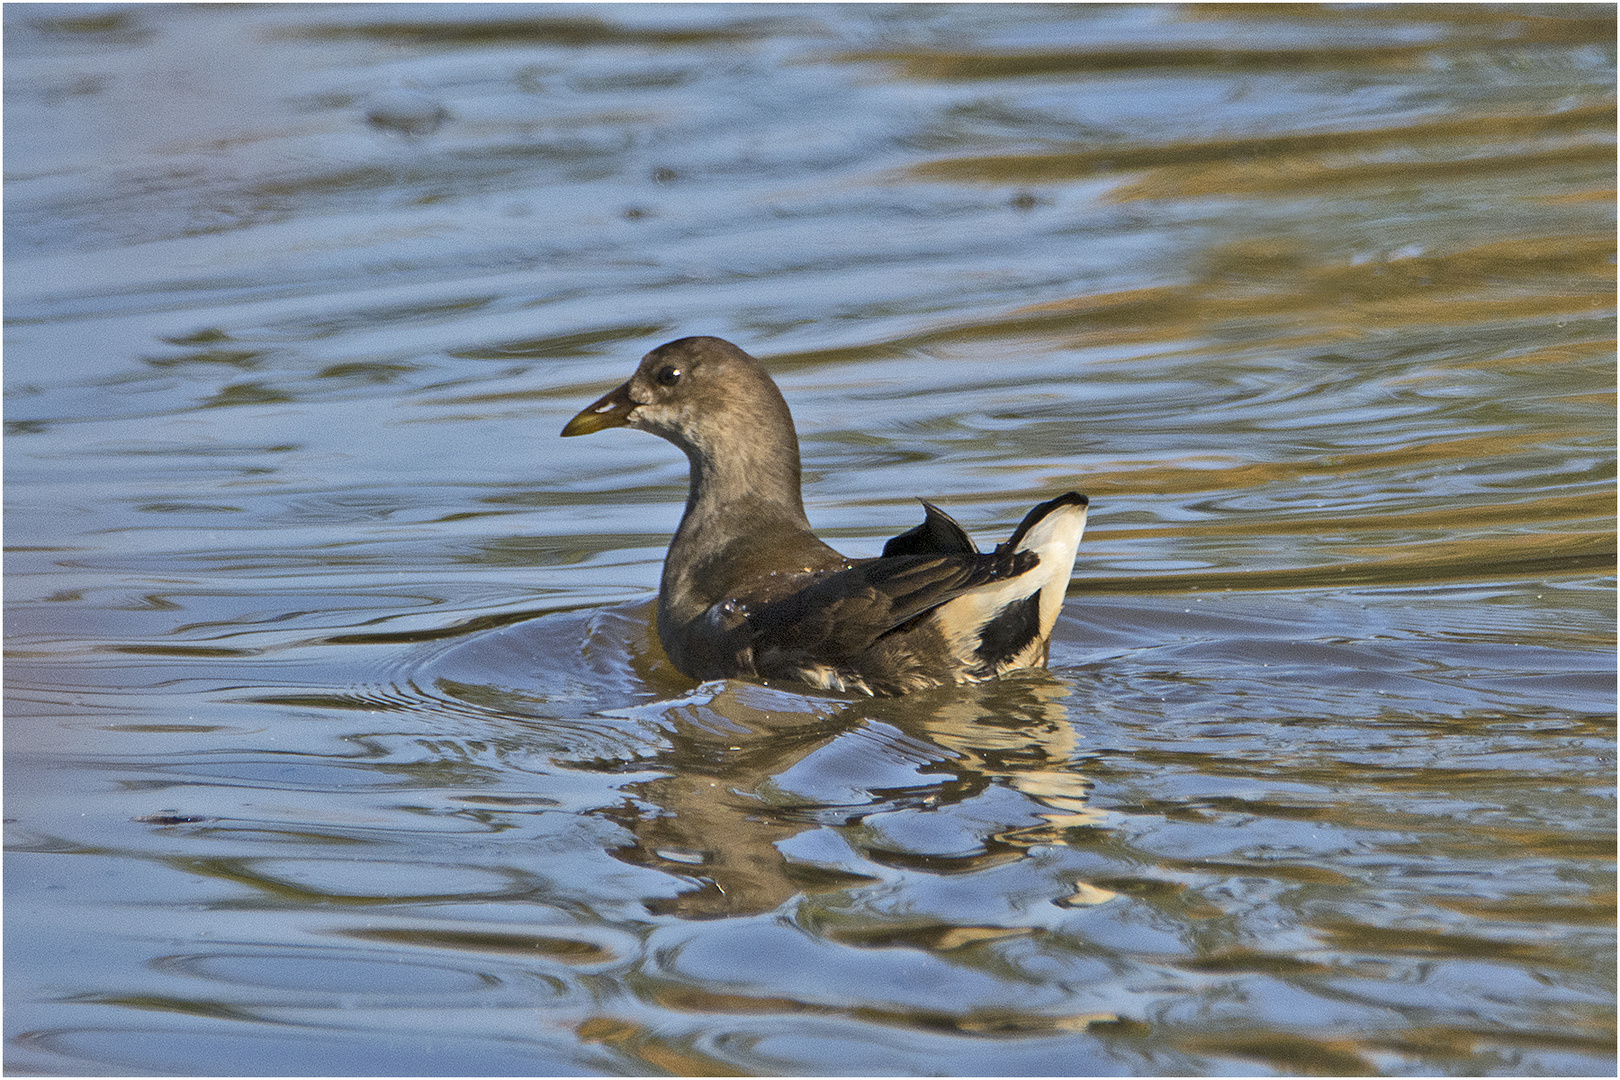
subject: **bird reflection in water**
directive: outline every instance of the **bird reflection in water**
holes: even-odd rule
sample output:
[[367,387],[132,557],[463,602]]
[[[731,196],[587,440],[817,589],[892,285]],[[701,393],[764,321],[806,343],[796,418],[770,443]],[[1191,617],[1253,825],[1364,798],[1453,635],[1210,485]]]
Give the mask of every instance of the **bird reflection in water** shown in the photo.
[[[1071,688],[1043,674],[886,700],[840,701],[739,682],[706,683],[685,700],[647,705],[633,712],[660,725],[669,739],[664,775],[625,788],[636,799],[608,812],[634,839],[611,853],[627,863],[659,869],[696,884],[687,891],[646,901],[649,911],[698,920],[772,911],[798,894],[831,892],[877,883],[885,868],[941,873],[969,872],[1017,860],[1038,845],[1062,845],[1067,829],[1097,827],[1103,818],[1087,806],[1088,782],[1075,769],[1079,743],[1065,703]],[[956,815],[953,830],[971,824],[981,835],[950,834],[945,851],[892,846],[868,820],[902,811],[932,811],[967,802],[998,784],[1025,797],[1024,810],[999,811],[1001,826],[979,813]],[[1052,898],[1059,903],[1097,903],[1112,895],[1082,883],[1074,896]],[[793,842],[817,830],[829,830],[825,840]]]

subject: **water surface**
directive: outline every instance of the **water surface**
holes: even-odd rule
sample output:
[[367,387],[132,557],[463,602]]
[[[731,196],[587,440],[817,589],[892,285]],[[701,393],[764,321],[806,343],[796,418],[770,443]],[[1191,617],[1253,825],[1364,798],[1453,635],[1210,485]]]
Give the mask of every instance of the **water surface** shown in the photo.
[[[6,1054],[11,1072],[86,1074],[1606,1074],[1615,1062],[1615,26],[1612,6],[1370,7],[1028,6],[7,6],[5,10]],[[659,565],[685,498],[685,459],[660,440],[625,430],[560,441],[561,425],[668,338],[718,333],[766,360],[796,412],[812,523],[847,554],[871,555],[935,500],[991,544],[1041,498],[1082,489],[1093,509],[1047,673],[878,702],[683,679],[648,638]]]

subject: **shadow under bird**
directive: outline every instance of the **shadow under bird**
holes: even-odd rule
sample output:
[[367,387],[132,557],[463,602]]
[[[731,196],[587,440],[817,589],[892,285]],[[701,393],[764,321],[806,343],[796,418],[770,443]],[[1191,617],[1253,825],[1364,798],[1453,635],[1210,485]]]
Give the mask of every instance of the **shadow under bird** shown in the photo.
[[1088,498],[1073,491],[1033,507],[1006,542],[982,553],[954,518],[926,502],[924,523],[887,542],[880,558],[848,559],[813,535],[802,503],[800,458],[793,420],[781,393],[760,362],[726,340],[688,336],[649,351],[629,380],[576,415],[561,432],[568,437],[624,426],[654,433],[685,451],[690,463],[690,495],[663,567],[656,620],[659,639],[676,668],[693,679],[733,678],[794,681],[830,691],[893,695],[945,684],[983,681],[1013,670],[1045,666],[1052,631],[1069,582],[1086,517]]

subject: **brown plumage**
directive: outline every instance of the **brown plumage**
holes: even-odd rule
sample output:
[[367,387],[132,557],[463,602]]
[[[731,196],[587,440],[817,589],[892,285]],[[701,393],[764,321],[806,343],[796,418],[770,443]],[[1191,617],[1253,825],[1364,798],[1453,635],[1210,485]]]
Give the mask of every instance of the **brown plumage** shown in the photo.
[[631,379],[575,416],[561,433],[568,437],[622,425],[655,433],[684,450],[690,462],[690,493],[664,565],[657,614],[658,636],[675,666],[690,677],[797,681],[824,689],[882,695],[991,678],[1012,669],[1044,666],[1051,633],[1072,569],[1086,514],[1087,498],[1073,491],[1033,508],[1007,542],[981,554],[958,523],[927,502],[925,523],[889,541],[880,558],[848,560],[813,535],[803,509],[797,439],[787,405],[762,364],[739,348],[719,338],[691,336],[648,352]]

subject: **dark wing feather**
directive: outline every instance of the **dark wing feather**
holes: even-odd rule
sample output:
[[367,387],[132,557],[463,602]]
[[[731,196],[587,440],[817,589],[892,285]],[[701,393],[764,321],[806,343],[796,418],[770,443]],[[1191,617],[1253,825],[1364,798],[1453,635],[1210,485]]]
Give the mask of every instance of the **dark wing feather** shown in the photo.
[[952,554],[978,554],[978,549],[964,529],[948,514],[925,500],[920,500],[925,509],[925,522],[889,540],[884,546],[882,554],[884,558],[905,555]]
[[750,607],[748,621],[756,657],[769,652],[801,657],[823,663],[839,664],[860,654],[882,636],[973,588],[1028,572],[1039,560],[1032,552],[1004,553],[963,555],[909,555],[867,560],[839,573],[824,576],[796,593],[759,608]]

